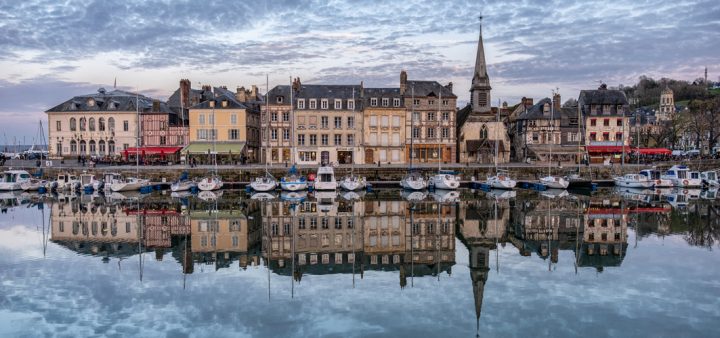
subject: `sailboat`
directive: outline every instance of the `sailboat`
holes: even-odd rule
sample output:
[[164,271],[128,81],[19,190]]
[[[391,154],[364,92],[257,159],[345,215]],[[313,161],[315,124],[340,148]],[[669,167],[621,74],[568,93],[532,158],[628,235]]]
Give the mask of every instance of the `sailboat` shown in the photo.
[[217,160],[216,141],[217,135],[215,131],[215,100],[214,87],[213,89],[212,99],[209,103],[212,108],[212,119],[213,123],[212,128],[213,131],[211,135],[213,141],[212,156],[214,169],[212,175],[208,177],[204,177],[198,184],[198,189],[205,191],[210,191],[217,190],[222,188],[224,183],[221,179],[217,174]]
[[[414,138],[411,134],[410,141],[410,165],[408,173],[401,180],[400,184],[403,189],[412,190],[422,190],[428,187],[428,183],[424,177],[418,171],[413,169],[413,160],[414,156],[413,143]],[[411,131],[414,127],[414,118],[415,114],[413,110],[411,117]],[[414,86],[412,89],[412,100],[414,103]]]
[[[459,188],[460,182],[457,175],[452,171],[442,170],[441,166],[442,162],[441,145],[441,134],[439,130],[437,131],[438,147],[438,173],[430,178],[429,185],[436,189],[450,190],[454,190]],[[442,94],[440,89],[438,101],[438,116],[442,115],[441,114],[440,109],[440,105],[442,101]]]
[[[25,181],[20,184],[20,188],[24,191],[37,191],[48,186],[48,181],[41,178],[43,170],[43,166],[44,162],[43,159],[44,149],[47,149],[47,144],[45,144],[45,148],[40,150],[40,159],[39,157],[40,168],[36,175],[37,178],[30,178],[29,180]],[[41,119],[39,124],[38,135],[45,142],[44,132]],[[32,152],[35,147],[35,143],[31,148],[28,152]]]
[[198,187],[198,183],[193,180],[189,179],[188,171],[184,171],[181,175],[179,179],[171,184],[171,191],[174,192],[188,191]]
[[[280,183],[281,189],[285,191],[290,191],[290,192],[306,190],[308,187],[308,183],[305,177],[299,174],[297,170],[295,165],[293,165],[285,176],[281,178]],[[293,93],[294,89],[292,85],[292,79],[291,77],[290,94],[290,107],[291,111],[290,115],[291,123],[294,123],[294,104]],[[291,135],[290,139],[292,143],[292,151],[291,155],[293,160],[295,159],[296,150],[295,146],[294,135]],[[295,130],[292,127],[291,130]]]
[[[113,192],[134,191],[141,190],[142,188],[150,185],[149,180],[139,178],[139,148],[141,143],[140,140],[141,135],[140,130],[139,97],[139,93],[136,93],[136,154],[136,177],[129,177],[122,179],[117,179],[117,178],[110,182],[109,187]],[[108,182],[105,183],[107,187]]]
[[[271,149],[272,147],[270,143],[269,133],[265,132],[268,137],[267,143],[270,149],[265,152],[265,172],[263,176],[257,177],[250,183],[250,187],[255,191],[261,192],[265,192],[273,190],[277,187],[278,183],[274,176],[269,173],[268,166],[269,159],[268,154],[272,153]],[[266,113],[269,114],[269,80],[266,76],[266,93],[265,97],[266,103]]]
[[554,176],[551,174],[552,158],[552,150],[554,142],[554,128],[555,130],[554,121],[554,104],[551,100],[551,112],[550,135],[551,143],[549,148],[548,165],[548,175],[540,179],[540,183],[544,185],[548,188],[555,189],[567,189],[569,183],[564,177]]
[[[517,182],[511,178],[507,170],[498,170],[498,166],[499,140],[496,139],[495,142],[494,155],[494,159],[495,175],[488,177],[486,183],[490,188],[497,189],[512,189],[516,186]],[[500,120],[500,100],[498,100],[498,106],[496,118],[499,126]]]
[[[350,175],[343,177],[339,184],[341,188],[346,190],[351,191],[359,190],[365,188],[367,184],[365,177],[359,177],[354,174],[354,159],[353,157],[351,165],[351,171]],[[355,102],[355,92],[353,87],[353,102]],[[355,105],[353,103],[353,114]]]

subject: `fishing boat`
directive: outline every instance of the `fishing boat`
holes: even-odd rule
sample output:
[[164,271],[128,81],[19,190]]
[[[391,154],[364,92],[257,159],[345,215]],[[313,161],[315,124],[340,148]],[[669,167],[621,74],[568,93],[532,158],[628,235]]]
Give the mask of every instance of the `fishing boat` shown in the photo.
[[673,183],[671,179],[662,178],[662,174],[659,170],[652,168],[654,169],[644,169],[639,172],[639,174],[645,176],[650,180],[654,182],[654,188],[665,187],[672,187]]
[[280,186],[282,190],[287,191],[300,191],[308,189],[308,183],[306,178],[298,173],[295,165],[293,165],[285,176],[281,178],[280,182]]
[[175,192],[188,191],[198,187],[198,183],[190,179],[187,172],[183,172],[180,178],[176,181],[171,184],[171,192]]
[[691,171],[687,166],[683,165],[675,165],[668,169],[665,174],[661,175],[661,178],[670,180],[675,187],[687,188],[690,187],[702,187],[702,180],[700,177],[700,173]]
[[[413,137],[410,137],[410,159],[409,170],[407,174],[401,180],[400,184],[403,189],[412,190],[422,190],[427,188],[428,184],[427,180],[418,171],[413,168],[413,160],[415,156],[414,150],[414,146]],[[411,115],[411,125],[415,125],[414,119],[415,115],[414,110]],[[414,103],[414,86],[412,89],[412,98]]]
[[[213,141],[212,151],[211,152],[213,164],[213,171],[211,175],[203,178],[198,184],[198,189],[202,191],[211,191],[218,190],[222,188],[224,184],[222,180],[217,173],[217,160],[216,141],[216,137],[212,137]],[[212,108],[212,129],[215,130],[215,98],[214,89],[213,87],[212,98],[209,103]]]
[[654,186],[655,182],[646,176],[638,174],[625,174],[625,175],[614,178],[614,182],[616,186],[630,188],[650,188]]
[[318,168],[317,175],[314,182],[314,190],[337,190],[338,184],[335,178],[334,171],[333,167],[329,166],[322,166]]
[[720,182],[718,179],[717,172],[715,171],[705,171],[701,172],[700,176],[704,185],[714,187],[720,186]]
[[3,172],[2,177],[0,180],[0,191],[5,191],[22,190],[21,184],[27,182],[31,180],[31,175],[27,171],[23,170],[8,170]]
[[79,180],[80,184],[82,190],[86,192],[91,192],[95,190],[95,186],[99,179],[96,179],[95,175],[84,172],[79,176]]

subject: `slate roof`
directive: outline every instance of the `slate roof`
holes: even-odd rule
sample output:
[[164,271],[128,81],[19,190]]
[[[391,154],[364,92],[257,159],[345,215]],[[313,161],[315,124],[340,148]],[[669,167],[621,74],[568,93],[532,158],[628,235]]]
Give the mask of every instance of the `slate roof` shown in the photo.
[[472,105],[468,103],[464,108],[460,109],[457,113],[457,126],[458,130],[462,128],[462,127],[465,123],[470,115],[472,111]]
[[[211,92],[200,89],[192,89],[192,87],[189,91],[189,103],[194,101],[201,102],[205,100],[203,98],[211,96]],[[181,109],[180,98],[180,89],[178,88],[168,99],[168,105],[170,108],[179,112],[180,107]],[[184,107],[186,109],[190,107]]]
[[[189,108],[192,109],[211,109],[210,102],[215,100],[215,109],[250,109],[258,107],[256,104],[245,102],[239,102],[236,98],[233,92],[223,88],[219,87],[213,87],[215,98],[213,99],[209,99],[199,103]],[[221,106],[223,101],[227,101],[228,102],[226,107]]]
[[354,97],[359,100],[361,92],[361,85],[301,85],[300,89],[297,94],[297,98],[313,99],[320,99],[324,98],[329,99],[352,99],[354,92]]
[[410,97],[414,87],[414,96],[419,97],[433,96],[438,97],[441,92],[442,97],[451,98],[457,98],[457,96],[449,89],[436,81],[426,81],[408,80],[406,87],[406,97]]
[[579,105],[624,105],[624,106],[628,105],[628,101],[626,96],[624,92],[619,90],[603,89],[598,89],[596,90],[583,90],[581,91],[578,99]]
[[270,104],[277,104],[277,97],[283,97],[283,102],[280,104],[286,105],[290,105],[290,85],[277,85],[270,90],[267,94]]
[[[371,98],[378,98],[378,103],[377,107],[381,107],[381,98],[400,98],[400,107],[404,107],[404,100],[402,100],[402,96],[399,88],[364,88],[363,93],[364,96],[363,99],[365,107],[369,107]],[[391,99],[387,107],[394,108],[399,108],[394,106]]]
[[[152,112],[154,99],[135,93],[119,90],[115,90],[108,92],[102,88],[96,93],[76,96],[52,108],[46,110],[46,113],[55,112],[96,112],[119,111],[136,111],[136,102],[141,113],[145,113]],[[155,112],[168,113],[173,113],[165,102],[159,101],[159,110]]]
[[[553,111],[552,106],[552,100],[546,97],[546,98],[540,100],[532,106],[525,111],[518,115],[517,120],[532,120],[551,119],[551,117],[555,119],[561,119],[562,111]],[[544,112],[544,106],[546,103],[551,105],[550,109],[550,113],[546,114]]]

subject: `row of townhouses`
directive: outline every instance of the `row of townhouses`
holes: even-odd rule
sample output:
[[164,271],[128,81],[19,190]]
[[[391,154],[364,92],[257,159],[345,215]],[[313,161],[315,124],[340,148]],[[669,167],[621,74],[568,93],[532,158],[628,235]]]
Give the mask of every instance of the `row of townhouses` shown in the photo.
[[101,89],[96,93],[74,97],[46,111],[49,121],[49,147],[51,155],[57,157],[94,156],[104,158],[128,158],[137,156],[170,161],[192,160],[198,163],[209,162],[212,154],[216,154],[220,163],[378,164],[438,163],[485,163],[533,160],[566,162],[602,158],[621,152],[628,144],[628,101],[623,92],[603,87],[581,91],[577,106],[561,107],[559,94],[535,102],[525,97],[516,106],[491,107],[491,85],[486,65],[481,26],[470,94],[470,102],[460,109],[452,83],[442,84],[437,81],[409,80],[407,71],[400,71],[398,87],[375,88],[365,87],[363,82],[347,85],[303,84],[298,77],[290,83],[273,87],[263,94],[254,86],[229,90],[225,87],[204,86],[195,90],[188,79],[180,80],[179,87],[166,102],[126,91]]

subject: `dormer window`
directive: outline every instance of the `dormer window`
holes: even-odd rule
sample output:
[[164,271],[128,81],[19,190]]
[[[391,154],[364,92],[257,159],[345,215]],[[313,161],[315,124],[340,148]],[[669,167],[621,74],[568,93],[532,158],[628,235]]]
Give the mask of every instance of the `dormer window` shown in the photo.
[[545,103],[543,107],[543,110],[544,114],[549,114],[550,110],[550,105],[549,103]]
[[276,98],[276,102],[279,103],[283,103],[284,99],[283,96],[277,96]]
[[374,107],[375,105],[376,107],[378,103],[378,99],[376,98],[371,98],[370,101],[370,105]]
[[335,99],[334,102],[334,109],[338,110],[342,109],[342,100],[338,99]]
[[310,99],[309,102],[309,109],[317,109],[317,103],[316,99]]
[[321,99],[321,109],[328,109],[328,100],[326,99]]
[[300,109],[305,109],[305,100],[303,99],[298,99],[297,104],[297,108]]
[[91,98],[90,97],[87,101],[87,106],[90,107],[94,107],[95,105],[95,100]]
[[354,108],[354,101],[352,100],[348,100],[347,103],[347,109],[352,110],[354,110],[355,106]]
[[389,106],[389,98],[382,98],[382,106],[386,107]]
[[396,107],[400,107],[400,98],[393,98],[393,106]]
[[222,108],[227,108],[228,104],[228,101],[227,100],[223,100],[222,102],[221,100],[221,104]]

